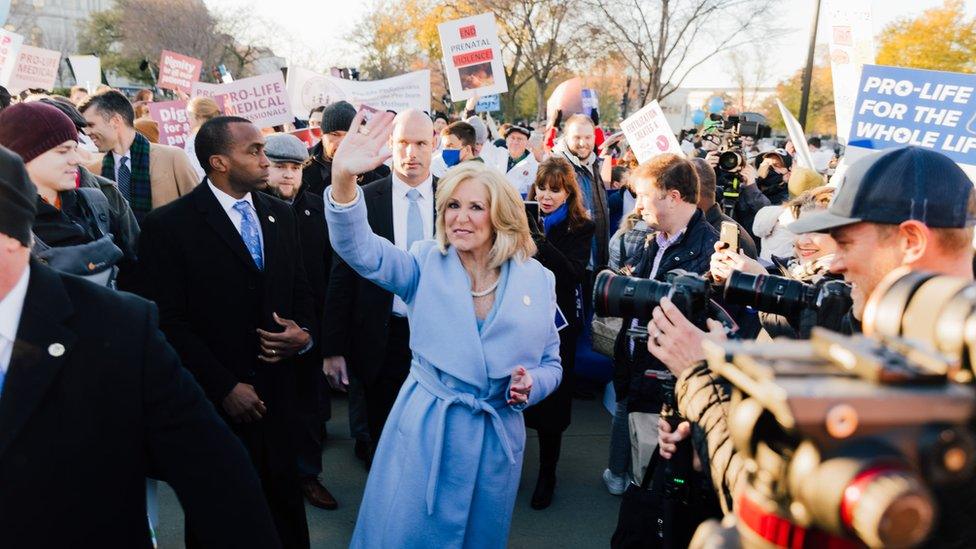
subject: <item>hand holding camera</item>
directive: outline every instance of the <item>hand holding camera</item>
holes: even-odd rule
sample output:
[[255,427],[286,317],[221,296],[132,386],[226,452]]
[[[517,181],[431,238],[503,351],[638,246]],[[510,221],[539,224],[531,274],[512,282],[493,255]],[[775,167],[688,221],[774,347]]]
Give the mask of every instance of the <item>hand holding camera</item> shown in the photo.
[[717,284],[723,284],[731,275],[732,271],[738,271],[750,274],[766,274],[765,269],[756,261],[730,248],[728,244],[720,241],[715,243],[715,251],[711,257],[710,272],[713,282]]

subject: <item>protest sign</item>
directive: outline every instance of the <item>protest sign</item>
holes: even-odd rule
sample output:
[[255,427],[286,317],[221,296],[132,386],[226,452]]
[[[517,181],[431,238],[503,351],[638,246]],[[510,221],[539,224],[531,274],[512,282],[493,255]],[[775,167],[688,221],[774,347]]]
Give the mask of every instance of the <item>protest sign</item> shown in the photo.
[[795,149],[795,160],[798,165],[813,170],[817,170],[808,147],[803,129],[799,122],[777,97],[777,104],[787,129],[788,135]]
[[22,44],[17,58],[16,65],[10,77],[7,87],[9,92],[13,94],[18,93],[26,89],[37,89],[52,90],[57,79],[61,56],[60,52]]
[[946,155],[965,168],[970,174],[976,166],[976,101],[973,94],[976,89],[976,75],[873,65],[864,65],[850,131],[848,151],[859,149],[876,150],[913,145],[928,148]]
[[223,84],[210,84],[199,82],[194,83],[191,93],[191,97],[204,96],[214,97],[225,94],[224,114],[243,117],[251,121],[260,128],[264,128],[294,122],[283,76],[279,70],[274,72]]
[[7,86],[9,89],[9,80],[16,65],[20,49],[23,43],[24,37],[16,33],[0,28],[0,84]]
[[496,112],[501,110],[500,96],[497,94],[480,98],[476,105],[475,111],[478,113],[487,112]]
[[829,0],[827,10],[830,32],[829,50],[832,75],[837,134],[839,140],[843,143],[847,142],[861,71],[864,64],[872,64],[876,61],[872,23],[871,4],[868,0]]
[[[183,100],[164,102],[153,102],[148,104],[150,117],[157,123],[159,130],[159,143],[182,148],[185,144],[191,130],[189,114],[187,110],[188,101]],[[221,113],[225,111],[225,95],[218,95],[213,97]]]
[[411,108],[430,111],[430,70],[417,71],[386,79],[373,81],[360,81],[344,79],[322,74],[300,67],[288,67],[287,93],[293,109],[299,118],[306,119],[313,108],[345,100],[357,107],[366,104],[382,110],[390,110],[398,112]]
[[643,163],[657,155],[667,153],[684,154],[660,106],[657,101],[653,101],[629,117],[621,123],[621,127],[639,163]]
[[309,148],[314,147],[321,139],[322,133],[321,128],[305,128],[294,130],[288,133],[299,138]]
[[443,60],[453,101],[462,101],[478,95],[483,96],[507,92],[508,90],[495,17],[491,12],[439,24],[438,28],[443,54]]
[[99,58],[92,55],[73,55],[68,57],[68,63],[74,76],[76,84],[82,86],[91,91],[101,83],[101,67]]
[[161,54],[157,84],[159,88],[174,90],[189,94],[194,83],[199,81],[203,61],[198,59],[172,52],[164,49]]
[[150,117],[157,123],[159,130],[159,143],[182,148],[190,131],[190,122],[186,110],[187,100],[164,102],[153,102],[148,104]]

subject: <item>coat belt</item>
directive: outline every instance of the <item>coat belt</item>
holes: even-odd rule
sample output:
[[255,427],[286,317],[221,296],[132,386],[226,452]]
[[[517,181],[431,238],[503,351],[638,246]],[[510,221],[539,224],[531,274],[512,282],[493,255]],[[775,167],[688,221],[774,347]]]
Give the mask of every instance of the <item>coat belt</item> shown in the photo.
[[493,398],[481,399],[470,393],[458,391],[447,387],[439,378],[433,368],[414,360],[410,372],[410,377],[437,399],[437,420],[433,466],[427,482],[426,500],[428,515],[433,515],[436,494],[438,485],[444,441],[447,409],[453,405],[464,405],[474,414],[484,413],[488,415],[510,464],[514,465],[516,462],[504,424],[497,410],[508,404],[504,398]]

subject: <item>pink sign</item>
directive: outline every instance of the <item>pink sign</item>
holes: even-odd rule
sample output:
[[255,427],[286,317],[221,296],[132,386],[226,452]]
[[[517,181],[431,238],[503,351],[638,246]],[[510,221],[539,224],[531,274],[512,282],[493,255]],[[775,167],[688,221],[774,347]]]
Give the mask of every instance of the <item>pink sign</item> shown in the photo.
[[19,52],[24,40],[23,36],[0,28],[0,83],[9,86],[9,79],[16,65]]
[[22,45],[20,50],[16,65],[11,76],[7,87],[11,93],[18,93],[26,89],[37,89],[52,90],[57,79],[61,56],[60,52],[27,45]]
[[193,86],[191,97],[225,95],[225,114],[245,117],[260,128],[267,128],[292,122],[293,118],[283,76],[279,70],[270,73],[234,81],[233,83],[213,84],[198,82]]
[[158,87],[182,92],[189,94],[194,83],[199,81],[203,61],[198,59],[172,52],[167,50],[163,50],[161,56],[157,83]]
[[[159,143],[182,148],[191,131],[189,115],[186,109],[188,101],[182,100],[173,101],[148,103],[150,116],[157,124],[159,129]],[[224,108],[224,96],[213,97],[222,113]]]

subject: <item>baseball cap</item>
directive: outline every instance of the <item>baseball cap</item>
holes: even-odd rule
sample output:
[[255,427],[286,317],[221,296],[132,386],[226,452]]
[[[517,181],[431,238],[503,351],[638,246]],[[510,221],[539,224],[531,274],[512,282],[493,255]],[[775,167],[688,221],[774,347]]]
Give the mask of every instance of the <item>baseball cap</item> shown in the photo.
[[976,220],[968,217],[967,210],[970,196],[973,191],[973,183],[959,166],[945,155],[922,147],[910,146],[873,153],[851,164],[844,175],[843,181],[826,211],[810,214],[789,225],[788,229],[794,233],[822,232],[860,222],[896,225],[908,220],[917,220],[932,228],[961,228],[972,226]]
[[524,135],[528,138],[531,138],[531,130],[522,126],[516,125],[511,125],[505,132],[504,137],[508,137],[511,133],[520,133]]

